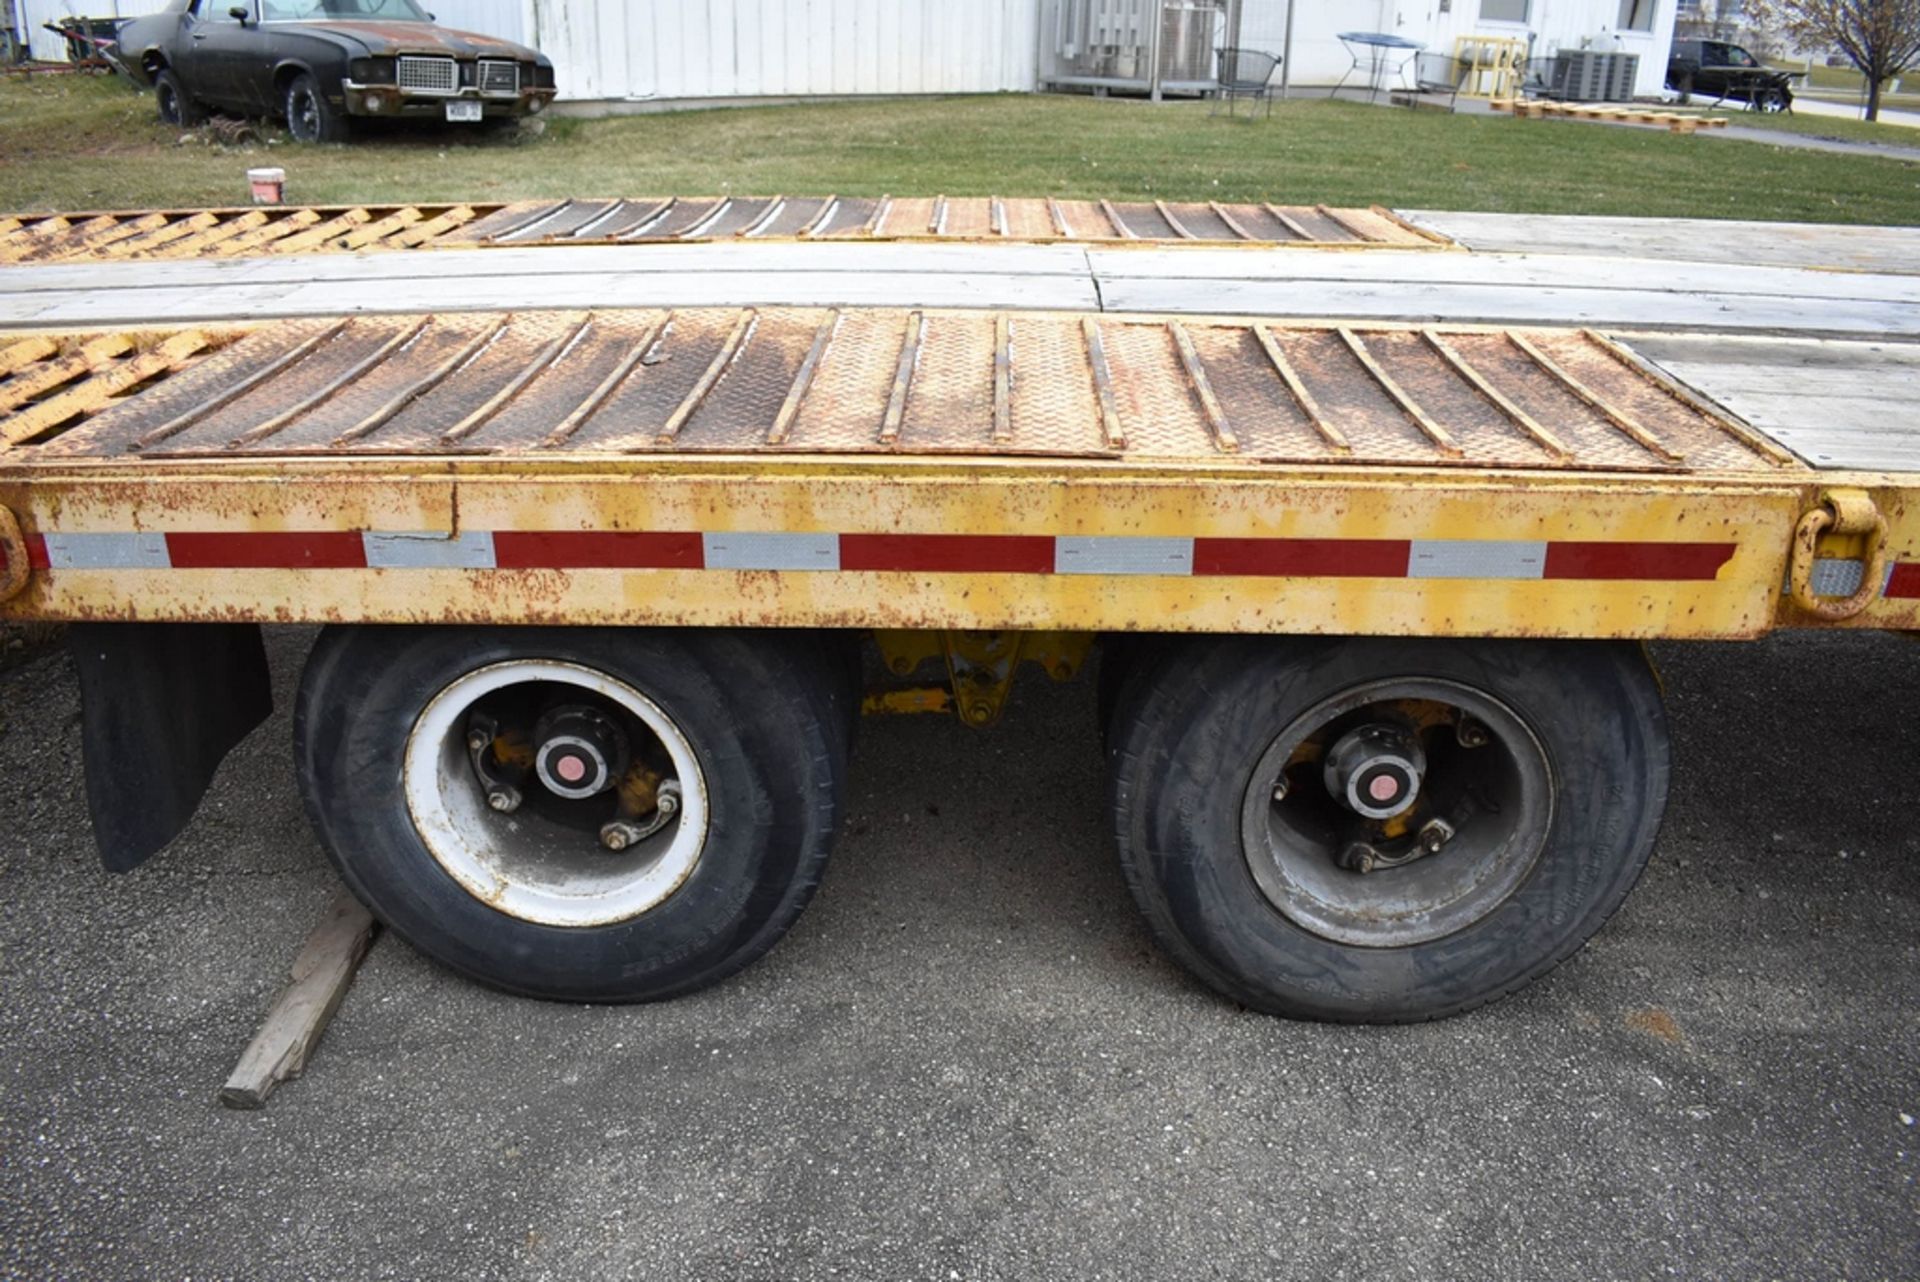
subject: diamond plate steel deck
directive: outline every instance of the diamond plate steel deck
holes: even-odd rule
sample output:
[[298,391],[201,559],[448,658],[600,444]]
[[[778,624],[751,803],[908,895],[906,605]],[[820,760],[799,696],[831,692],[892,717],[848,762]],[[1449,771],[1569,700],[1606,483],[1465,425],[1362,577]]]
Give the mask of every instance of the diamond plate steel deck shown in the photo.
[[37,457],[172,457],[794,453],[846,455],[1023,456],[1650,472],[1765,472],[1795,462],[1790,454],[1590,330],[1275,323],[1231,318],[1124,318],[1073,313],[723,308],[645,311],[482,313],[289,321],[236,330],[0,339],[0,443]]

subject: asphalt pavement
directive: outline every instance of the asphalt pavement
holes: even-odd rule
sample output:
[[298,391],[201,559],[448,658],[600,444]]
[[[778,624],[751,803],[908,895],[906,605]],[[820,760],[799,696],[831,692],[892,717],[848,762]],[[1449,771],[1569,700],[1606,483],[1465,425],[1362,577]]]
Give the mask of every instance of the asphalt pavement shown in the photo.
[[[1091,687],[1026,680],[1004,725],[985,734],[929,717],[866,724],[857,752],[849,822],[816,904],[772,956],[716,990],[656,1007],[580,1009],[501,997],[446,974],[391,937],[379,941],[308,1071],[256,1115],[223,1111],[214,1095],[335,887],[296,800],[284,711],[229,761],[191,830],[162,858],[126,878],[98,871],[84,812],[75,683],[57,652],[0,676],[0,1276],[37,1279],[1130,1278],[1910,1278],[1920,1274],[1920,911],[1919,648],[1898,636],[1836,635],[1660,649],[1681,762],[1665,833],[1643,884],[1591,946],[1540,984],[1492,1008],[1432,1026],[1333,1028],[1252,1015],[1205,992],[1156,952],[1130,905],[1107,842]],[[310,637],[293,630],[273,642],[284,697]]]

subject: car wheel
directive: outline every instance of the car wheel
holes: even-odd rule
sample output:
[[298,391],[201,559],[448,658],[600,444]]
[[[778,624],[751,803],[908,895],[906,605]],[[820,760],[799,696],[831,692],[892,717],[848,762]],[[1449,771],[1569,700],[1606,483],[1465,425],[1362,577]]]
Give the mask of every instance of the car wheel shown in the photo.
[[345,142],[349,136],[349,126],[346,118],[327,102],[316,80],[310,74],[301,74],[288,85],[284,101],[284,111],[290,136],[296,141],[306,143]]
[[1757,102],[1758,109],[1763,112],[1774,113],[1784,112],[1788,109],[1790,101],[1784,91],[1776,88],[1764,91]]
[[1126,679],[1108,749],[1113,813],[1126,881],[1163,948],[1209,986],[1255,1010],[1328,1021],[1402,1022],[1449,1016],[1518,989],[1569,956],[1612,914],[1647,863],[1666,797],[1669,748],[1657,684],[1641,654],[1631,646],[1561,642],[1239,638],[1200,638],[1165,647]]
[[176,74],[171,69],[162,69],[155,78],[154,85],[159,119],[168,125],[180,127],[193,127],[205,122],[206,113],[185,90]]

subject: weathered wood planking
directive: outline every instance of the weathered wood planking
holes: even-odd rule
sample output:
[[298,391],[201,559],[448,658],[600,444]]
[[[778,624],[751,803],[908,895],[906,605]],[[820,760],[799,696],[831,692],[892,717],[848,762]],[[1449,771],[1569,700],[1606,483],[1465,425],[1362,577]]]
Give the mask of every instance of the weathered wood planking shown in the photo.
[[290,981],[219,1093],[220,1102],[232,1109],[259,1110],[280,1083],[299,1075],[348,990],[354,974],[371,945],[377,927],[366,909],[344,889],[337,895],[292,966]]
[[1821,468],[1847,470],[1920,470],[1920,416],[1913,407],[1920,401],[1920,344],[1692,335],[1634,335],[1628,342],[1634,350]]
[[1773,223],[1755,221],[1512,214],[1436,211],[1402,211],[1414,224],[1454,239],[1472,250],[1494,252],[1561,252],[1587,255],[1737,264],[1761,264],[1920,274],[1920,228]]

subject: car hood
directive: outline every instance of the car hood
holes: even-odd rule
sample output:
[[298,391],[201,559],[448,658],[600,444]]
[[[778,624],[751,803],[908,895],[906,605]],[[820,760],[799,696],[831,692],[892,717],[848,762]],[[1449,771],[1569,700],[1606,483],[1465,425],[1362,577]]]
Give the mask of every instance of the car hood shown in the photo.
[[380,56],[403,54],[434,54],[458,57],[505,56],[520,60],[534,60],[540,56],[528,47],[482,34],[458,31],[426,23],[341,20],[301,22],[303,28],[347,37],[365,46],[370,54]]

